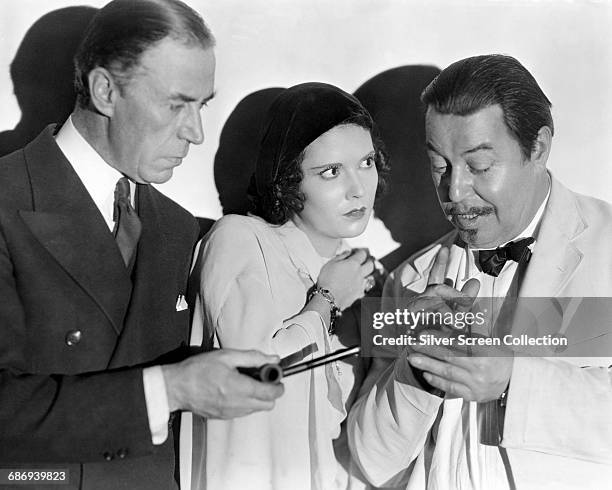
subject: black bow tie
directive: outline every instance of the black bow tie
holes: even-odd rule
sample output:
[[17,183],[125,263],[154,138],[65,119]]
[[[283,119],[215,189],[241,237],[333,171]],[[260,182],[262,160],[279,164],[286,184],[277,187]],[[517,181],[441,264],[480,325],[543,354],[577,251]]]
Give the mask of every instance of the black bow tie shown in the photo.
[[516,262],[529,259],[531,254],[528,246],[535,242],[534,238],[530,237],[515,242],[511,242],[504,246],[491,250],[480,250],[478,256],[479,263],[482,271],[491,276],[497,277],[508,260],[512,260]]

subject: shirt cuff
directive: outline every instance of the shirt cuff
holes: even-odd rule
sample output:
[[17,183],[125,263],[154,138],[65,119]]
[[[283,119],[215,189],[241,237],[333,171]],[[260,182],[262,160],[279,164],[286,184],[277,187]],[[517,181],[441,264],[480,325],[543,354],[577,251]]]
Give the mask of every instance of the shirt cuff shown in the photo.
[[164,443],[168,436],[168,425],[170,414],[165,382],[161,366],[155,366],[143,369],[143,384],[149,424],[153,445],[159,445]]

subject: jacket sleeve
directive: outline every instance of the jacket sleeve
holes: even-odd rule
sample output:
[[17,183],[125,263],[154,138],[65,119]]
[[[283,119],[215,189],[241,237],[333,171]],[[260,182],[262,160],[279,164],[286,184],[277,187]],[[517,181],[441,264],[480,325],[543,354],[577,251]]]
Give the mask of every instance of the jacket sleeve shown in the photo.
[[[376,486],[397,486],[408,481],[416,461],[423,452],[430,433],[443,400],[418,388],[418,383],[414,378],[404,350],[396,347],[384,354],[391,357],[378,357],[374,359],[358,400],[352,408],[349,416],[348,429],[350,449],[354,459],[368,480]],[[383,311],[392,311],[404,294],[401,281],[401,268],[389,275],[384,288],[382,302]]]
[[396,486],[409,479],[413,464],[424,450],[430,431],[442,403],[442,399],[428,393],[417,387],[407,360],[403,357],[392,362],[369,390],[355,403],[349,415],[349,441],[351,452],[356,462],[370,483],[376,486]]

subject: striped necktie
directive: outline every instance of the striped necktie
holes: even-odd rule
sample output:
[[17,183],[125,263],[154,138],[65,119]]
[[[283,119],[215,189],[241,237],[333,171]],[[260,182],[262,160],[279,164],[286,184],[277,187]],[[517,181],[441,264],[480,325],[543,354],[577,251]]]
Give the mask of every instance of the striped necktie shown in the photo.
[[114,209],[113,218],[115,225],[113,232],[116,241],[126,266],[130,272],[133,266],[137,247],[142,228],[142,224],[130,200],[130,188],[129,181],[126,177],[122,177],[117,183],[114,196]]

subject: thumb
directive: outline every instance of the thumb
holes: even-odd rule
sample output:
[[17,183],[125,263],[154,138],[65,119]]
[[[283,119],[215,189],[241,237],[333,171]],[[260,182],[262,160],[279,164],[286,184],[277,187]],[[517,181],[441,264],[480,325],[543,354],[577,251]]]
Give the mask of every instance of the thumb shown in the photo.
[[474,299],[478,294],[480,287],[480,282],[474,278],[470,278],[464,285],[461,290],[462,293]]

